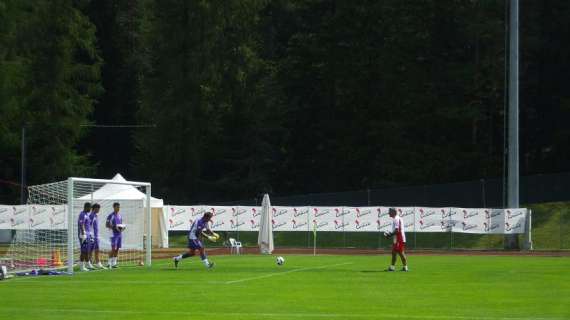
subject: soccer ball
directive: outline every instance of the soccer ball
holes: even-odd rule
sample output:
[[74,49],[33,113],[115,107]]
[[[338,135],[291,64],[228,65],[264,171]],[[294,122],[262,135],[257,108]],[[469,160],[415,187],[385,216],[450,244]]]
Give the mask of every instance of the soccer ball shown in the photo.
[[283,257],[279,256],[276,259],[277,266],[278,265],[280,266],[284,264],[285,260]]

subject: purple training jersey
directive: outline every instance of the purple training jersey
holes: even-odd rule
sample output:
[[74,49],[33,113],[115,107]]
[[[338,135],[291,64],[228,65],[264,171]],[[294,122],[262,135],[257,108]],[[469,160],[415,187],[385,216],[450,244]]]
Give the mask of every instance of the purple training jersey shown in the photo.
[[116,214],[113,212],[107,216],[107,223],[110,224],[111,227],[113,231],[113,236],[117,236],[121,235],[121,231],[116,227],[118,224],[122,224],[122,218],[120,214],[118,213]]
[[192,223],[189,233],[189,239],[192,240],[199,240],[200,235],[204,229],[209,230],[208,223],[204,218],[201,218],[197,220]]
[[89,216],[89,212],[82,211],[79,215],[78,222],[78,235],[81,235],[82,226],[85,231],[86,236],[91,236],[91,228]]
[[98,217],[96,213],[92,212],[91,212],[89,216],[89,218],[91,226],[92,234],[95,239],[98,239]]

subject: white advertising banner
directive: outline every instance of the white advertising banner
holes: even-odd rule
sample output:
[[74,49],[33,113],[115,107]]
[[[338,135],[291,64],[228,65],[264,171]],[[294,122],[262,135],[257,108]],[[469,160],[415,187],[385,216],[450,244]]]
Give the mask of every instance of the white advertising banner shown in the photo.
[[0,229],[25,230],[65,230],[67,227],[66,205],[17,205],[15,206],[0,206]]
[[292,231],[292,220],[293,212],[292,208],[285,207],[273,206],[271,209],[271,220],[273,231]]
[[290,216],[291,220],[291,231],[307,231],[311,230],[312,225],[313,224],[309,223],[310,217],[310,207],[306,206],[304,207],[290,207],[286,208],[291,212]]
[[376,222],[377,218],[377,211],[378,207],[344,207],[343,211],[349,213],[346,215],[344,215],[344,223],[346,223],[344,230],[353,232],[356,231],[368,231],[370,232],[377,231],[377,226]]
[[311,229],[312,231],[315,227],[317,231],[343,231],[335,228],[335,220],[337,220],[336,214],[340,212],[340,207],[311,207]]
[[10,227],[11,223],[10,222],[11,206],[1,205],[0,206],[0,229],[10,229]]
[[467,233],[475,233],[477,234],[486,233],[485,228],[486,217],[485,216],[485,209],[477,208],[452,208],[457,210],[458,214],[457,222],[452,228],[452,232]]
[[376,231],[385,232],[391,232],[392,228],[392,219],[389,215],[389,207],[377,207],[376,210],[377,215],[376,220]]
[[504,234],[505,228],[505,218],[504,209],[484,209],[485,215],[484,229],[485,233],[490,234]]
[[[396,207],[397,213],[403,220],[407,232],[449,232],[481,234],[497,234],[524,233],[526,227],[527,209],[498,209],[439,207]],[[312,231],[315,226],[320,231],[373,232],[390,231],[392,221],[388,214],[389,207],[311,207],[307,206],[297,207],[271,206],[271,220],[274,231]],[[201,205],[197,206],[166,206],[170,230],[188,230],[192,222],[202,216],[206,210],[214,213],[212,224],[214,230],[223,231],[259,231],[261,207],[255,206],[214,206]],[[0,228],[19,228],[26,229],[32,226],[40,228],[60,223],[65,224],[65,206],[0,206]]]
[[505,209],[505,226],[504,233],[509,234],[513,234],[524,233],[525,230],[527,214],[528,210],[523,208],[524,209]]
[[[225,228],[225,230],[219,230],[222,231],[258,231],[262,210],[260,206],[239,206],[231,208],[232,214],[229,223],[230,223],[229,228]],[[254,221],[252,230],[252,220]]]
[[165,208],[167,215],[169,230],[176,231],[188,231],[193,221],[205,211],[201,206],[165,206]]
[[444,217],[449,208],[437,208],[419,207],[415,207],[415,232],[441,232],[446,230],[447,226],[444,222]]

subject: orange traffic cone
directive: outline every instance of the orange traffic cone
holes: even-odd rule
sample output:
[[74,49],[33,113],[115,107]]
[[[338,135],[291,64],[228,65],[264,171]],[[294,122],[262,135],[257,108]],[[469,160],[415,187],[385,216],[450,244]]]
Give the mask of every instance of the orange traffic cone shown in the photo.
[[52,265],[55,267],[59,267],[63,265],[63,263],[62,263],[59,249],[57,249],[52,251]]

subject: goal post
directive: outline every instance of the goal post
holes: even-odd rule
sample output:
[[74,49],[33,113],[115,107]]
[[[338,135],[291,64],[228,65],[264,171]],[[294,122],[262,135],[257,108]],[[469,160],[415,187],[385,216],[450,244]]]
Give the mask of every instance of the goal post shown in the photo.
[[[68,201],[67,205],[68,209],[68,226],[73,226],[75,222],[74,219],[74,207],[75,201],[82,202],[76,196],[74,187],[79,183],[84,183],[94,185],[107,184],[133,186],[145,188],[144,209],[144,222],[143,227],[146,234],[143,238],[144,243],[145,265],[150,268],[152,260],[151,256],[152,252],[151,245],[152,241],[151,236],[152,229],[151,208],[150,199],[151,201],[151,184],[147,182],[127,181],[122,181],[99,179],[70,177],[67,181],[67,197]],[[67,240],[68,252],[74,252],[74,245],[76,241],[74,232],[68,232],[68,238]],[[67,264],[67,271],[72,274],[74,265],[74,255],[70,255]],[[92,200],[94,201],[109,200],[107,199],[96,199],[96,195]],[[122,199],[111,199],[119,201]]]
[[85,203],[98,204],[100,209],[97,215],[96,224],[90,225],[93,229],[97,228],[99,252],[99,261],[94,253],[90,259],[94,262],[107,262],[107,254],[111,249],[112,230],[105,227],[107,218],[113,211],[113,203],[120,203],[120,214],[123,222],[127,227],[121,235],[122,247],[117,258],[121,265],[142,265],[151,266],[152,223],[151,216],[151,184],[147,182],[128,181],[118,175],[111,180],[72,177],[65,180],[28,187],[28,201],[26,205],[0,206],[0,229],[12,230],[12,240],[5,255],[0,260],[3,265],[7,265],[11,272],[20,272],[36,269],[64,269],[72,274],[80,259],[80,247],[78,219],[84,208]]

